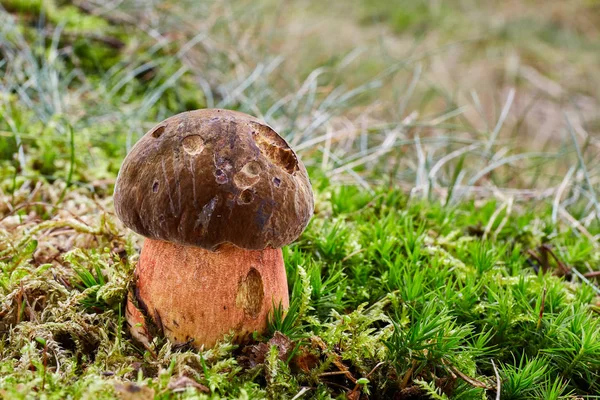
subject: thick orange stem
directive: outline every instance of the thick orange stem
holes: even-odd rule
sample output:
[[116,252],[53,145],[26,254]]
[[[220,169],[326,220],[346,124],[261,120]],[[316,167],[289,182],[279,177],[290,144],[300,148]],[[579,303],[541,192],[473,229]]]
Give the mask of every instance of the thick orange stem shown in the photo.
[[[267,327],[267,317],[275,304],[287,309],[289,302],[287,282],[281,249],[246,250],[231,246],[223,246],[220,250],[213,252],[196,247],[184,246],[146,238],[136,271],[137,280],[135,294],[138,309],[129,298],[126,313],[132,335],[147,346],[151,340],[151,330],[160,333],[175,344],[189,343],[196,348],[211,347],[227,333],[233,332],[235,341],[244,341],[253,331],[264,332]],[[149,318],[156,329],[148,329],[146,318]]]

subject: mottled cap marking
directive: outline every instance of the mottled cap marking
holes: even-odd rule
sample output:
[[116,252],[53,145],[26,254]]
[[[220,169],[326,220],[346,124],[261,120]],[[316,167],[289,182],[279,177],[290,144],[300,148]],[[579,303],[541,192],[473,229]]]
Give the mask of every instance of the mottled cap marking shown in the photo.
[[178,114],[158,124],[138,141],[124,160],[115,186],[114,201],[117,215],[127,227],[146,237],[213,250],[225,243],[248,249],[279,248],[295,240],[305,228],[313,213],[314,203],[312,190],[305,167],[284,139],[266,124],[251,116],[235,111],[215,109],[205,109]]

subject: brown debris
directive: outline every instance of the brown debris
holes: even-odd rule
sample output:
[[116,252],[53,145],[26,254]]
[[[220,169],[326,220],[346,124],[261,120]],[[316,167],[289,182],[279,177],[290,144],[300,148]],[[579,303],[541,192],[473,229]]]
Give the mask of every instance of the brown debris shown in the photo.
[[319,362],[319,357],[309,350],[311,349],[304,346],[300,346],[296,354],[293,359],[294,366],[295,366],[302,371],[306,373],[310,372],[312,369],[316,368]]
[[155,392],[153,389],[146,386],[140,386],[134,383],[127,382],[122,384],[120,383],[115,384],[114,387],[118,397],[122,400],[153,400],[155,396]]
[[210,392],[209,388],[199,383],[188,377],[184,376],[178,377],[172,377],[167,387],[170,390],[176,393],[185,391],[189,388],[192,388],[200,392],[206,393]]
[[280,332],[276,332],[272,338],[266,343],[262,342],[255,345],[247,346],[243,349],[244,356],[241,357],[241,362],[247,365],[247,367],[251,368],[264,363],[272,345],[278,348],[278,357],[282,362],[287,362],[295,346],[294,342],[289,338]]
[[355,384],[357,383],[357,379],[353,376],[348,367],[343,363],[340,355],[328,349],[327,345],[320,337],[316,336],[311,336],[311,342],[319,347],[327,356],[331,357],[333,363],[339,370],[343,374]]

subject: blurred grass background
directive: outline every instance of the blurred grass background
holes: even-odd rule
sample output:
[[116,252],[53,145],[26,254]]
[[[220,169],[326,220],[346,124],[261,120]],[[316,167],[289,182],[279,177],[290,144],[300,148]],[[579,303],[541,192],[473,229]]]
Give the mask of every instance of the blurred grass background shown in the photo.
[[[74,182],[85,183],[98,177],[114,175],[126,150],[149,126],[173,113],[204,106],[233,108],[263,117],[300,149],[309,164],[316,164],[333,179],[369,186],[389,181],[428,196],[442,193],[452,184],[453,166],[465,155],[458,186],[467,194],[478,190],[475,186],[542,190],[556,188],[568,176],[569,183],[585,185],[582,169],[569,169],[584,160],[590,182],[595,184],[599,121],[599,2],[590,0],[558,1],[355,1],[322,3],[317,1],[217,1],[165,3],[155,2],[115,1],[109,3],[5,0],[2,29],[3,56],[2,141],[0,153],[5,161],[25,172],[64,177],[70,159],[69,131],[74,129],[75,163],[99,168],[74,168]],[[583,159],[577,157],[574,140],[580,146]]]

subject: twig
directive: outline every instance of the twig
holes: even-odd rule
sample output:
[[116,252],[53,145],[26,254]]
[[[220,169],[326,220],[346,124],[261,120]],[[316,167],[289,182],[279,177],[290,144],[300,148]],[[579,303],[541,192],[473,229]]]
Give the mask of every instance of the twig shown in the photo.
[[375,371],[377,369],[381,366],[385,364],[385,362],[381,362],[377,364],[366,376],[366,378],[369,378]]
[[446,360],[442,360],[442,363],[449,367],[450,370],[461,378],[468,383],[474,387],[487,389],[489,390],[490,389],[489,385],[485,384],[485,383],[470,377],[459,370],[456,366],[449,364]]
[[[528,249],[527,252],[527,254],[537,262],[540,268],[545,271],[546,267],[545,263],[544,263],[534,251],[530,249]],[[534,269],[537,274],[538,271],[539,270],[535,268],[535,265],[533,265]]]
[[541,248],[553,257],[557,264],[561,269],[565,275],[569,275],[571,273],[572,269],[564,264],[553,251],[549,245],[545,244],[544,243],[541,247]]
[[296,400],[303,396],[304,394],[310,390],[310,388],[308,387],[302,387],[301,390],[290,400]]
[[341,260],[342,263],[348,260],[354,256],[363,252],[367,250],[366,248],[364,248],[356,250],[349,254]]
[[16,308],[17,312],[16,319],[16,324],[18,325],[21,321],[21,312],[22,304],[24,304],[23,301],[24,292],[23,281],[21,281],[20,284],[20,289],[16,297],[16,302],[17,306]]
[[592,271],[594,272],[589,272],[582,275],[586,277],[587,278],[595,278],[600,277],[600,271]]
[[[382,365],[386,363],[384,362],[380,362],[364,377],[368,379],[374,372],[374,371]],[[357,382],[355,385],[355,386],[352,391],[348,394],[348,397],[351,398],[350,396],[354,395],[358,390],[360,386],[361,385]]]
[[36,315],[35,314],[34,309],[31,305],[29,301],[27,295],[26,297],[26,292],[23,292],[23,297],[25,304],[26,307],[29,311],[29,321],[30,321],[38,323],[38,320]]
[[473,387],[489,389],[489,386],[483,382],[482,382],[470,377],[462,372],[457,368],[454,366],[450,366],[451,370],[455,373],[465,381],[472,385]]
[[537,326],[538,331],[539,330],[541,326],[543,316],[544,312],[546,296],[547,292],[547,288],[545,286],[543,289],[542,298],[539,315]]
[[408,383],[409,380],[415,368],[417,363],[414,359],[411,366],[404,375],[400,386],[401,389],[405,389],[407,387]]
[[343,371],[332,371],[320,373],[318,376],[321,377],[326,376],[343,375],[347,375],[349,371],[345,371],[341,370]]
[[[349,379],[356,385],[357,380],[350,372],[348,367],[344,365],[340,359],[339,355],[336,354],[330,351],[324,341],[320,337],[314,336],[310,339],[319,346],[328,356],[332,357],[332,361],[335,366],[340,370],[341,374],[345,375]],[[323,373],[326,374],[335,375],[332,373]]]
[[497,382],[496,391],[496,400],[501,400],[501,380],[496,366],[492,358],[491,361],[495,374]]

